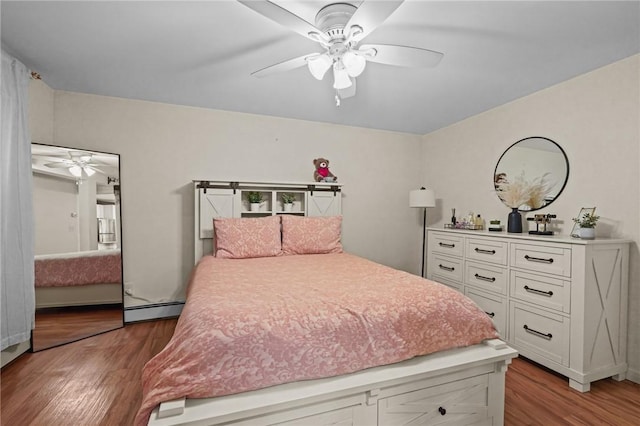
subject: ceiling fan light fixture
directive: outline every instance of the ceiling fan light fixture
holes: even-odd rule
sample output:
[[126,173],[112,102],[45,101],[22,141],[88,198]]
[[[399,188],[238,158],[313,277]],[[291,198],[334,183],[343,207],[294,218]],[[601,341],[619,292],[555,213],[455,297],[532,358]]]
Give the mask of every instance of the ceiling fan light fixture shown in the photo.
[[86,167],[86,166],[82,168],[88,177],[90,177],[94,175],[95,174],[95,170],[90,167]]
[[308,33],[309,38],[323,45],[324,46],[328,46],[327,40],[319,33],[314,31],[312,31]]
[[74,165],[68,168],[69,172],[74,176],[80,178],[82,175],[82,169],[81,167],[77,165]]
[[363,55],[370,58],[375,58],[373,57],[377,56],[378,51],[375,48],[371,47],[370,48],[364,49],[359,49],[358,51],[360,55]]
[[346,51],[342,58],[342,61],[350,77],[357,77],[364,71],[366,64],[366,59],[362,56],[352,51]]
[[358,36],[363,33],[363,29],[361,26],[357,25],[353,25],[349,30],[348,34],[346,38],[347,41],[351,41],[354,37]]
[[334,67],[334,83],[333,87],[338,90],[347,88],[351,86],[352,82],[346,69],[342,66],[338,66],[338,62]]
[[307,63],[309,70],[314,77],[318,80],[322,80],[324,76],[333,63],[333,59],[326,54],[322,54],[320,55],[307,58]]

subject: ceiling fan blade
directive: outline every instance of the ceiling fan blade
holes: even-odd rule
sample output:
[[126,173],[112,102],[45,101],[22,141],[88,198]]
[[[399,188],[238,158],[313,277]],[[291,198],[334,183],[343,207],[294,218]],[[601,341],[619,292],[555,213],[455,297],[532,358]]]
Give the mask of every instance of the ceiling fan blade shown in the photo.
[[355,96],[356,92],[356,78],[352,78],[352,85],[349,87],[344,89],[340,89],[338,90],[338,94],[341,99],[344,99],[349,98]]
[[87,167],[89,168],[100,174],[105,175],[107,174],[103,171],[95,167]]
[[272,65],[254,72],[250,75],[260,78],[287,71],[307,65],[306,58],[317,55],[316,53],[305,55],[282,62]]
[[314,41],[327,43],[329,40],[328,36],[311,24],[298,16],[270,1],[266,0],[237,0],[242,4],[271,20]]
[[351,41],[358,41],[364,38],[372,32],[381,24],[402,4],[404,0],[377,1],[369,0],[364,0],[355,12],[345,27],[345,34],[348,34],[351,27],[356,25],[362,28],[361,32],[353,34]]
[[47,163],[43,165],[50,168],[68,168],[72,166],[74,164],[70,164],[66,162],[53,162],[51,163]]
[[[364,53],[367,60],[372,62],[405,67],[419,67],[424,68],[436,66],[440,61],[444,55],[443,53],[420,48],[395,45],[371,44],[369,45],[361,45],[358,50]],[[366,52],[372,49],[376,51],[375,55],[371,55]]]

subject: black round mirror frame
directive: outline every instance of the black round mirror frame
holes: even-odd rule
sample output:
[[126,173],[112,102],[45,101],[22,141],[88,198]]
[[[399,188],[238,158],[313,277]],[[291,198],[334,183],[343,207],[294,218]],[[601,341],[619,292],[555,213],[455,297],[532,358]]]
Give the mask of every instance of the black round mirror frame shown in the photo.
[[[500,179],[499,175],[506,175],[503,173],[498,171],[502,160],[504,159],[506,154],[513,148],[524,142],[536,139],[542,140],[550,144],[562,154],[566,171],[562,185],[553,198],[553,199],[548,200],[542,207],[525,209],[520,208],[519,211],[532,211],[539,210],[548,206],[553,203],[563,191],[568,181],[569,173],[569,163],[568,158],[565,152],[559,144],[549,138],[536,136],[524,138],[516,142],[507,148],[500,157],[496,165],[494,172],[494,188],[498,185]],[[498,196],[499,200],[504,203],[504,201]]]

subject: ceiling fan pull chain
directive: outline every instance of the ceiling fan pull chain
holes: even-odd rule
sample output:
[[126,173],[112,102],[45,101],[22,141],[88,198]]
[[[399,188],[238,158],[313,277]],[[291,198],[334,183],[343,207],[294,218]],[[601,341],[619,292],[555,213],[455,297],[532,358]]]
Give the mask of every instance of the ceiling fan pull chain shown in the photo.
[[336,107],[340,107],[341,103],[341,99],[337,90],[336,91],[335,99],[336,103]]

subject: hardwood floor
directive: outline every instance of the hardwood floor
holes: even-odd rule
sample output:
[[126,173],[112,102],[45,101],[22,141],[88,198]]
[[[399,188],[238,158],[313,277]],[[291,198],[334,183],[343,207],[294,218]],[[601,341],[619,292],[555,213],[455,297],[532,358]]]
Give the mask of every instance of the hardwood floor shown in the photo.
[[[124,328],[40,352],[26,354],[2,369],[0,377],[0,424],[10,426],[41,425],[45,426],[70,425],[131,425],[141,401],[141,370],[144,363],[164,347],[172,335],[177,320],[171,319],[128,325]],[[609,378],[592,384],[591,392],[582,394],[569,388],[565,378],[525,360],[516,358],[507,373],[505,425],[638,425],[640,417],[640,385],[629,381],[617,382]]]
[[128,325],[123,328],[65,345],[39,352],[26,354],[3,368],[0,377],[0,418],[3,425],[25,426],[30,425],[46,426],[69,425],[131,425],[141,401],[141,371],[143,364],[164,347],[172,335],[177,320],[173,319]]
[[35,328],[33,332],[33,350],[37,351],[50,348],[108,331],[122,327],[124,323],[122,304],[115,305],[101,305],[61,308],[38,309],[35,314]]

